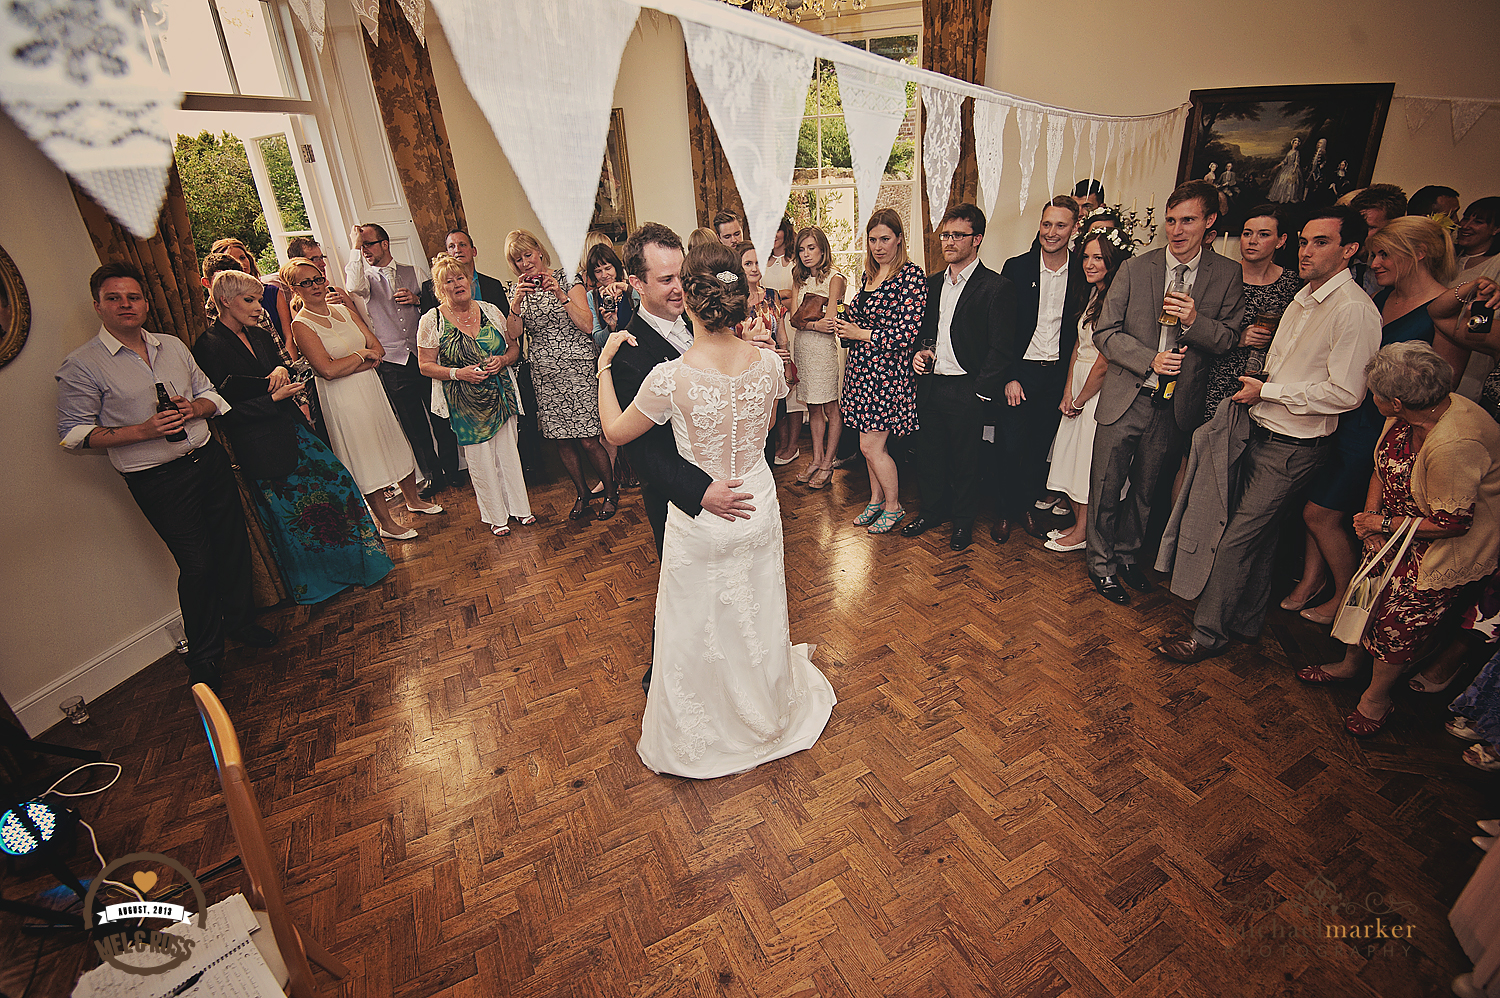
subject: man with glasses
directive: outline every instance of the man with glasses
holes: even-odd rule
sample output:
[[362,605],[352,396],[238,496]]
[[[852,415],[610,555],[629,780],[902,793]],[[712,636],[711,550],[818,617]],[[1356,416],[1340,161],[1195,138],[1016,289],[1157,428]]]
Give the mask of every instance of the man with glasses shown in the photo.
[[360,252],[346,264],[346,280],[349,292],[363,303],[370,327],[386,352],[377,369],[395,414],[411,446],[420,471],[427,483],[419,495],[430,503],[438,491],[459,482],[457,441],[446,422],[430,415],[432,380],[420,374],[415,340],[420,317],[420,284],[414,267],[393,262],[388,233],[378,224],[368,223],[351,229],[352,247]]
[[978,254],[985,230],[985,216],[974,204],[961,204],[949,209],[939,223],[939,240],[947,267],[928,278],[928,292],[919,350],[913,358],[920,424],[919,457],[921,514],[900,531],[911,538],[951,519],[950,549],[962,550],[970,545],[978,501],[977,467],[985,407],[981,396],[993,397],[1004,383],[1001,377],[1010,360],[1005,354],[1013,337],[1011,330],[1015,312],[1015,291],[1012,284],[979,261]]
[[[306,259],[326,275],[327,258],[317,239],[311,236],[299,236],[289,240],[287,247],[287,259],[301,258]],[[353,299],[341,288],[330,284],[327,290],[325,300],[329,303],[351,308],[355,307]]]
[[1016,524],[1038,539],[1045,539],[1049,524],[1038,518],[1034,503],[1045,490],[1048,454],[1061,417],[1059,407],[1077,337],[1077,320],[1087,298],[1087,282],[1080,264],[1071,257],[1070,242],[1078,223],[1078,204],[1071,196],[1059,195],[1043,206],[1036,242],[1029,251],[1006,261],[1000,273],[1016,287],[1015,311],[1002,399],[998,396],[997,445],[998,512],[990,534],[997,543],[1005,543]]

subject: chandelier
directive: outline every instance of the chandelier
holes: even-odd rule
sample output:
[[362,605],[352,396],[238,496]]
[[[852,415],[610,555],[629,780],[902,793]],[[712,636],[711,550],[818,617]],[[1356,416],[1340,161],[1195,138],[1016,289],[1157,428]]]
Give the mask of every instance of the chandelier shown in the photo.
[[787,22],[800,23],[805,17],[812,20],[839,16],[845,13],[846,6],[853,12],[861,12],[866,8],[868,0],[725,0],[732,5]]

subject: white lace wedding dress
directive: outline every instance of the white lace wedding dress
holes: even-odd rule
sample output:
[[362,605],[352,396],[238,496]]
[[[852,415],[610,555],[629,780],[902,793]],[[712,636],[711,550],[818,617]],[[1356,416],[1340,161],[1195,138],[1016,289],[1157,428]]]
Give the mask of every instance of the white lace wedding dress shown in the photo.
[[727,521],[705,510],[694,519],[669,504],[657,600],[652,679],[637,750],[642,761],[655,772],[705,779],[739,772],[810,747],[819,737],[837,700],[828,681],[809,659],[814,646],[790,644],[785,579],[782,523],[772,474],[764,459],[764,443],[777,400],[788,393],[779,356],[762,349],[759,359],[737,377],[696,369],[679,360],[662,363],[649,374],[632,403],[656,423],[672,425],[679,453],[718,481],[742,479],[756,509],[749,518]]

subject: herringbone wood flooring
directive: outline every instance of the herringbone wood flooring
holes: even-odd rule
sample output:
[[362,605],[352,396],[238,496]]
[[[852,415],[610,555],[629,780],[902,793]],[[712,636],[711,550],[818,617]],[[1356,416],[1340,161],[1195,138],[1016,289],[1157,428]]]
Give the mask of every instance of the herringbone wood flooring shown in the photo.
[[[1020,532],[999,549],[983,534],[966,553],[950,553],[944,528],[916,540],[869,536],[848,524],[867,498],[864,471],[841,472],[821,494],[792,485],[795,466],[780,469],[793,639],[811,641],[840,698],[827,731],[812,751],[706,784],[652,775],[635,756],[658,568],[637,492],[610,523],[569,524],[566,484],[532,487],[540,524],[492,539],[466,490],[445,492],[446,516],[422,519],[420,540],[390,545],[399,567],[378,588],[265,615],[282,640],[274,650],[232,652],[224,700],[238,727],[296,916],[352,968],[342,985],[318,972],[327,993],[351,996],[1078,996],[1410,996],[1439,994],[1466,963],[1446,924],[1446,911],[1477,862],[1472,819],[1494,816],[1496,780],[1460,763],[1460,744],[1441,731],[1446,697],[1405,696],[1387,734],[1360,744],[1340,730],[1357,691],[1302,688],[1291,670],[1332,656],[1330,640],[1278,609],[1260,642],[1190,668],[1159,660],[1149,649],[1184,620],[1186,606],[1161,591],[1119,608],[1093,595],[1078,555],[1056,556]],[[205,739],[173,655],[92,704],[92,724],[53,730],[54,739],[96,746],[127,769],[117,788],[80,803],[107,858],[139,850],[164,852],[201,871],[235,852]],[[97,956],[76,935],[48,943],[34,994],[63,995]],[[18,996],[30,971],[35,940],[0,915],[1,989]],[[1412,941],[1328,941],[1324,924],[1371,925],[1411,924]],[[8,877],[5,896],[31,898],[47,882]],[[213,899],[239,887],[234,873],[208,885]],[[72,866],[92,873],[85,839]]]

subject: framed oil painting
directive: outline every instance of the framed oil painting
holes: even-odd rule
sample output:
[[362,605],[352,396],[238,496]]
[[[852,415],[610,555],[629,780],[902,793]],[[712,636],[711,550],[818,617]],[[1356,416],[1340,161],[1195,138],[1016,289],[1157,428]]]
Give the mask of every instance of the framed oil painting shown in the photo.
[[1250,209],[1268,202],[1307,208],[1327,206],[1350,191],[1370,185],[1394,87],[1393,83],[1249,87],[1193,91],[1177,180],[1205,179],[1219,188],[1221,213],[1217,231],[1238,233]]
[[597,191],[590,229],[604,231],[616,246],[622,245],[636,226],[622,108],[613,108],[611,115],[606,150]]

